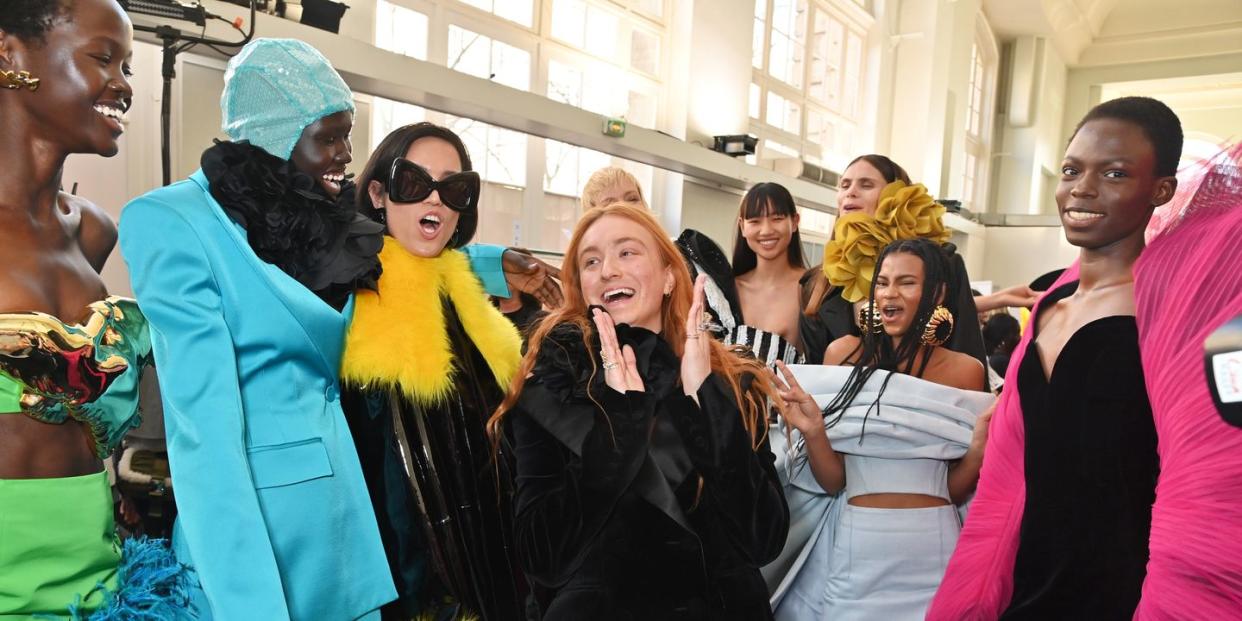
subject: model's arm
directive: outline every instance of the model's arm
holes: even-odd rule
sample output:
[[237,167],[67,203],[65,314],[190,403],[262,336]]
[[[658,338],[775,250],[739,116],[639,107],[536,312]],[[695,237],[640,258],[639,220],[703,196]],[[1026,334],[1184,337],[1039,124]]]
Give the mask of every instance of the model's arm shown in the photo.
[[[672,419],[683,437],[689,457],[705,480],[701,502],[714,505],[728,535],[753,565],[762,566],[777,557],[783,548],[789,525],[789,513],[775,468],[775,460],[766,437],[757,449],[753,445],[751,435],[745,428],[739,408],[728,385],[713,374],[697,390],[697,403],[688,397],[682,400]],[[743,377],[743,388],[749,383],[749,377]],[[762,417],[759,424],[767,425]]]
[[777,384],[779,395],[787,404],[780,414],[802,434],[813,476],[824,491],[830,494],[836,494],[845,487],[846,479],[843,457],[831,447],[824,424],[823,414],[813,397],[800,386],[790,370],[783,363],[778,361],[777,365],[781,375]]
[[234,350],[217,283],[195,230],[169,206],[153,198],[139,198],[124,209],[120,237],[122,253],[129,268],[136,297],[149,322],[162,392],[170,464],[177,493],[179,524],[215,619],[289,619],[289,615],[276,560],[247,459],[245,423]]

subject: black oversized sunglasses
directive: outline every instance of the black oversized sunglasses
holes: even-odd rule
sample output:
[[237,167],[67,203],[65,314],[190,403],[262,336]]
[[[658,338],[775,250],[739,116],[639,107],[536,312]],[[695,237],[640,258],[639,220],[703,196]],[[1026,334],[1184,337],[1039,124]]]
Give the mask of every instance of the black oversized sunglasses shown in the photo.
[[480,192],[480,177],[477,172],[467,171],[451,174],[440,180],[435,180],[426,169],[415,163],[403,158],[396,158],[391,167],[387,183],[388,196],[391,201],[399,203],[417,203],[423,201],[434,191],[438,191],[442,203],[457,212],[475,211],[477,203]]

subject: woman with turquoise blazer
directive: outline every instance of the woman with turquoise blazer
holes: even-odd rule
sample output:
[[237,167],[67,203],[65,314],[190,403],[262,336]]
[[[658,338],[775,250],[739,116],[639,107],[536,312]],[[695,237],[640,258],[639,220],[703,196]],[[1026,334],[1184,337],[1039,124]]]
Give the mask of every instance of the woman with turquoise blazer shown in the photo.
[[222,102],[224,129],[231,139],[204,151],[201,169],[186,180],[134,199],[121,214],[120,243],[140,306],[147,315],[161,381],[170,460],[179,513],[173,536],[177,558],[194,568],[200,583],[194,601],[202,618],[343,620],[379,617],[378,608],[396,596],[355,449],[339,403],[338,372],[345,331],[352,309],[352,290],[373,286],[380,270],[381,227],[356,213],[344,170],[351,159],[349,139],[354,107],[349,89],[323,56],[301,41],[262,39],[250,43],[228,65]]

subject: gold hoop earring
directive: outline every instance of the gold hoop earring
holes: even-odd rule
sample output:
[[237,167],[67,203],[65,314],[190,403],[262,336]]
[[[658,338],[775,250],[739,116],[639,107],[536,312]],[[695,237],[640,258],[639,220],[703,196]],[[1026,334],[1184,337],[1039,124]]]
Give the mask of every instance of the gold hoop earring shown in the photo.
[[939,305],[932,311],[920,340],[922,344],[932,347],[940,346],[947,342],[953,332],[954,318],[951,312],[944,305]]
[[32,92],[38,91],[41,79],[33,77],[28,71],[20,71],[16,72],[8,70],[0,70],[0,87],[12,90],[18,90],[25,88]]
[[863,333],[879,334],[883,332],[883,323],[878,309],[872,304],[867,304],[859,308],[856,319],[856,324]]

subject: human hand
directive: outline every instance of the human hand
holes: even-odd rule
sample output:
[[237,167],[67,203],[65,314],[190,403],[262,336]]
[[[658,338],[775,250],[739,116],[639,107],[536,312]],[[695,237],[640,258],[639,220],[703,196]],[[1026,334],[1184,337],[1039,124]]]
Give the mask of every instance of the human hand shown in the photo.
[[991,298],[990,308],[986,309],[980,309],[981,311],[1007,307],[1020,307],[1031,308],[1037,300],[1041,292],[1036,291],[1026,285],[1018,285],[995,292],[987,297]]
[[684,348],[681,361],[681,380],[685,394],[693,397],[711,372],[711,336],[705,333],[705,288],[708,276],[700,274],[694,283],[693,301],[686,320],[686,332]]
[[502,264],[506,282],[511,289],[534,296],[542,305],[550,309],[559,307],[563,302],[563,295],[559,283],[560,273],[559,269],[535,257],[528,252],[515,248],[506,248],[502,255]]
[[638,371],[635,355],[631,346],[618,347],[615,326],[609,314],[599,309],[592,309],[593,317],[601,343],[600,356],[607,386],[623,394],[632,391],[641,392],[645,391],[642,379]]
[[777,409],[782,417],[791,425],[805,436],[809,436],[819,433],[825,433],[823,416],[822,412],[812,396],[802,388],[793,374],[783,362],[777,360],[776,365],[780,373],[772,372],[773,384],[779,396],[785,403],[785,407]]
[[980,414],[976,420],[969,449],[969,452],[975,452],[981,455],[986,446],[990,425],[990,421],[996,409],[999,402],[999,397],[992,404],[984,413]]

